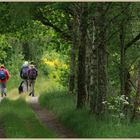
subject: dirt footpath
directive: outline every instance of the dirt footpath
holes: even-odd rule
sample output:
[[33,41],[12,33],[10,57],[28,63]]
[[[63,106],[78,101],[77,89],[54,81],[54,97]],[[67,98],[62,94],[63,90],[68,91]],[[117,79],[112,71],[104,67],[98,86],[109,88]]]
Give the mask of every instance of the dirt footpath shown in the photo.
[[6,138],[6,136],[4,132],[4,130],[0,122],[0,138]]
[[55,132],[60,135],[60,138],[76,138],[76,137],[71,131],[67,129],[63,126],[62,126],[58,120],[54,115],[54,114],[49,111],[46,109],[42,109],[38,102],[38,97],[32,97],[30,101],[29,102],[29,103],[34,111],[35,112],[36,112],[38,119],[48,128],[49,128]]
[[[3,123],[2,125],[2,120],[0,120],[0,138],[6,138],[6,136],[4,132]],[[0,98],[0,102],[1,102],[3,98],[1,96]]]

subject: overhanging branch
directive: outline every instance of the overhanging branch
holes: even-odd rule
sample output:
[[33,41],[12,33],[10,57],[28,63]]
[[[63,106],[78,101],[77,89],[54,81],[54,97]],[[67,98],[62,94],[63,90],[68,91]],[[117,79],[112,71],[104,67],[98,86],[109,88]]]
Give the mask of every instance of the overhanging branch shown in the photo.
[[125,47],[124,51],[126,52],[126,50],[130,47],[136,42],[140,39],[140,32],[136,37],[131,40]]
[[71,41],[71,36],[64,31],[59,28],[54,24],[50,22],[47,18],[43,17],[42,13],[40,11],[36,14],[38,15],[35,15],[35,19],[41,22],[43,25],[51,27],[62,36],[65,40],[70,41]]

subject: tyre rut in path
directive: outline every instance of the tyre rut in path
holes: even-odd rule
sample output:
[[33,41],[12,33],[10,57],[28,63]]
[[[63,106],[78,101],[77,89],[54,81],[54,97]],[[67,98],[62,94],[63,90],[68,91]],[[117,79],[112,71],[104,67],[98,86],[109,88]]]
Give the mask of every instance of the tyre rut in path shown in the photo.
[[46,109],[42,109],[38,101],[38,97],[32,97],[30,101],[29,102],[29,103],[34,111],[35,112],[36,112],[38,119],[48,128],[49,128],[55,132],[60,135],[60,138],[76,138],[76,137],[71,131],[67,129],[63,126],[62,126],[58,120],[55,116],[53,116],[55,115]]
[[6,138],[6,136],[4,132],[4,130],[0,122],[0,138]]
[[[0,120],[0,138],[6,138],[6,137],[3,126],[2,120]],[[0,98],[0,102],[1,102],[3,98],[1,96]]]

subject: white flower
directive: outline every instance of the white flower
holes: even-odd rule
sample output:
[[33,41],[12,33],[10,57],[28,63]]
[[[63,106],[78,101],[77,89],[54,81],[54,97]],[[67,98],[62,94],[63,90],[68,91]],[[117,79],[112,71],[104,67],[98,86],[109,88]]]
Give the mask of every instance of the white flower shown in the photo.
[[108,102],[106,101],[104,101],[101,103],[105,104]]
[[128,97],[126,97],[126,100],[128,100]]
[[123,118],[125,115],[122,113],[120,113],[120,117]]
[[124,102],[125,105],[129,105],[129,102],[127,101]]

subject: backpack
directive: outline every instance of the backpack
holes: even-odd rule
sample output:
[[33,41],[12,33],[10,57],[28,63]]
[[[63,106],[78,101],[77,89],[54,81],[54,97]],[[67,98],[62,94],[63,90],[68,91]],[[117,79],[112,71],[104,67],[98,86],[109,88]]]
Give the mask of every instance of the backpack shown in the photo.
[[27,66],[28,67],[23,67],[22,70],[22,78],[24,79],[28,79],[28,73],[29,67]]
[[29,73],[29,79],[34,80],[36,79],[37,75],[37,70],[34,68],[32,68],[30,69],[28,75]]
[[4,70],[0,70],[0,79],[2,80],[6,79],[6,75]]

